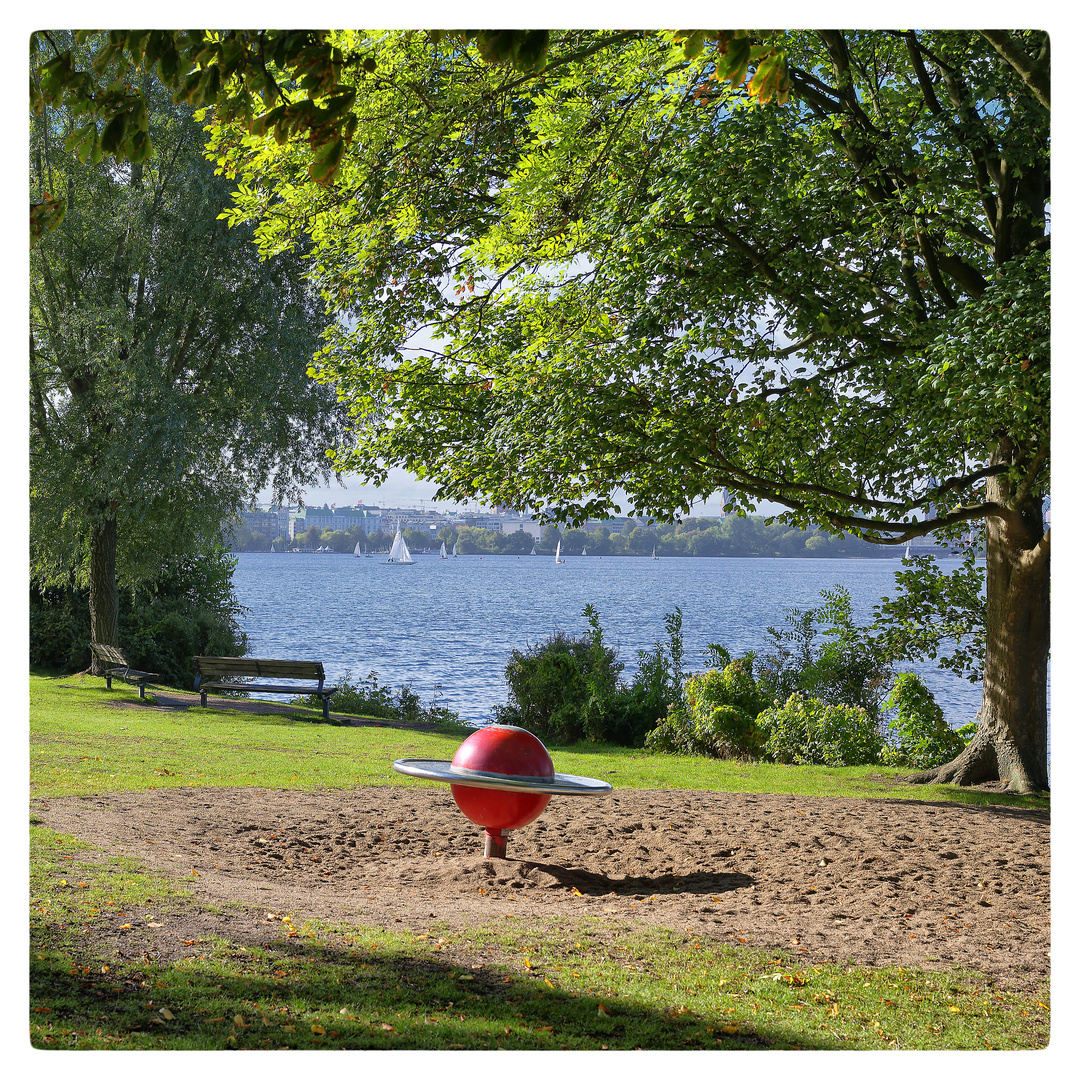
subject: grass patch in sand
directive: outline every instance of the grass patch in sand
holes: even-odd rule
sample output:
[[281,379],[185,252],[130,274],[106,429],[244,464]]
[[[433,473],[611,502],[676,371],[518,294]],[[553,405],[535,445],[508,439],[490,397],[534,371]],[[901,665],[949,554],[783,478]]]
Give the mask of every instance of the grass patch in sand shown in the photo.
[[598,919],[572,926],[506,919],[458,932],[434,923],[422,932],[302,923],[285,912],[251,911],[246,922],[267,928],[260,939],[239,941],[211,928],[181,943],[172,960],[155,959],[155,928],[191,912],[195,902],[181,890],[115,859],[93,865],[81,858],[78,882],[67,871],[87,848],[43,828],[32,828],[33,861],[30,972],[32,1046],[53,1049],[591,1049],[1035,1049],[1048,1044],[1049,997],[1002,992],[976,973],[890,968],[871,970],[835,965],[795,966],[790,957],[689,934],[608,924]]
[[[385,726],[350,727],[301,722],[278,713],[252,714],[228,708],[156,709],[151,692],[143,702],[132,688],[105,690],[103,680],[79,675],[57,678],[30,675],[30,737],[31,790],[34,794],[55,796],[170,787],[214,786],[312,790],[375,784],[417,784],[393,772],[391,763],[398,758],[450,759],[461,741],[460,733],[414,731]],[[1049,809],[1047,796],[1014,796],[947,785],[901,785],[905,771],[872,766],[841,768],[740,763],[648,753],[644,750],[595,744],[550,748],[556,771],[603,778],[619,788],[755,792],[826,797],[899,798]],[[320,711],[295,708],[295,716],[321,721]]]

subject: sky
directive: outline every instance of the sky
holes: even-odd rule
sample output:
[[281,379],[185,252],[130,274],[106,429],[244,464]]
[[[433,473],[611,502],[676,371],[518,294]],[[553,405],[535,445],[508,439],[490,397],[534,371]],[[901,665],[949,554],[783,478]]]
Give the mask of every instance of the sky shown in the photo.
[[[458,509],[491,509],[484,503],[470,503],[466,505],[435,501],[436,484],[418,479],[403,469],[391,469],[387,483],[378,487],[363,484],[356,478],[345,478],[345,487],[337,486],[307,489],[304,496],[305,505],[320,507],[325,504],[347,507],[361,501],[367,506],[432,509],[449,512]],[[695,504],[691,509],[691,517],[719,516],[723,508],[722,501],[718,495],[703,503]],[[264,490],[256,497],[260,506],[270,502],[270,490]]]

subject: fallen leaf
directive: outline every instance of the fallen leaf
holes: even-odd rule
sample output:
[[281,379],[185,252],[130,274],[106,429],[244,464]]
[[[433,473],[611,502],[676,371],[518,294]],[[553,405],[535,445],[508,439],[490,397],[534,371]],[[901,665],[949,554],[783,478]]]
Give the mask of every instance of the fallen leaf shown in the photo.
[[166,1020],[171,1020],[176,1019],[174,1015],[166,1006],[158,1010],[161,1016]]
[[324,1035],[326,1033],[324,1028],[321,1025],[312,1023],[310,1030],[312,1034],[320,1035]]
[[605,1007],[602,1003],[598,1003],[598,1016],[602,1017],[611,1015],[610,1012]]
[[392,1025],[385,1023],[381,1023],[381,1028],[386,1031],[394,1031]]

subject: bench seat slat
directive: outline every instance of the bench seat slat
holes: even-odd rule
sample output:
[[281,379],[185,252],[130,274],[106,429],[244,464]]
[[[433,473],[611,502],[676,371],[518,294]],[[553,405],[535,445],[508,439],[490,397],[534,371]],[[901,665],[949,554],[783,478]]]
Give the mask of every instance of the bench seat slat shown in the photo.
[[109,669],[109,674],[114,677],[130,679],[141,681],[160,679],[160,675],[156,673],[145,672],[127,667],[116,667]]
[[200,682],[199,687],[200,691],[207,690],[219,690],[249,692],[268,692],[293,693],[298,695],[317,694],[328,696],[334,693],[334,688],[322,688],[299,685],[265,684],[232,682]]

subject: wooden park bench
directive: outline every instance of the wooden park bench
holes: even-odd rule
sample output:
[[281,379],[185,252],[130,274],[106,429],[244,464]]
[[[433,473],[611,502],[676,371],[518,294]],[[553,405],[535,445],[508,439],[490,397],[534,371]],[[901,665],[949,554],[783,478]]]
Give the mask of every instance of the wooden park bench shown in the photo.
[[141,671],[134,668],[121,650],[116,647],[93,642],[89,645],[94,658],[104,669],[104,675],[107,689],[111,690],[112,679],[116,678],[138,685],[139,698],[145,698],[145,688],[148,683],[160,682],[163,678],[160,674]]
[[[209,691],[231,691],[292,694],[297,696],[312,695],[321,699],[325,719],[329,721],[329,701],[336,688],[325,686],[325,675],[322,662],[307,660],[284,660],[228,657],[197,656],[193,658],[196,674],[194,689],[200,694],[200,704],[205,707]],[[297,679],[318,682],[316,687],[259,681],[251,682],[231,681],[239,679]]]

